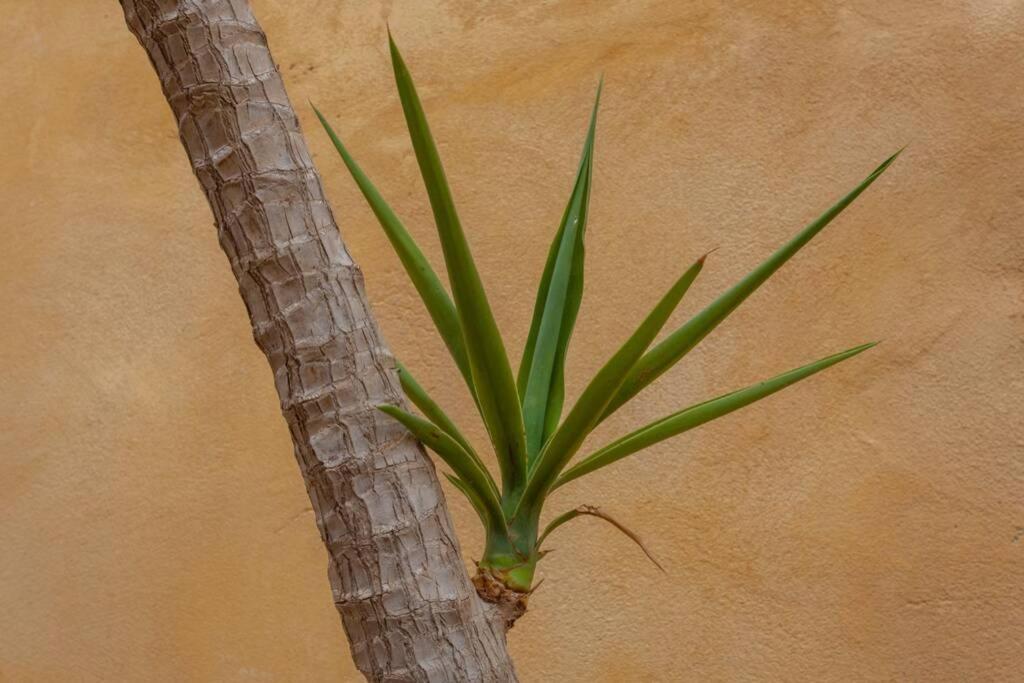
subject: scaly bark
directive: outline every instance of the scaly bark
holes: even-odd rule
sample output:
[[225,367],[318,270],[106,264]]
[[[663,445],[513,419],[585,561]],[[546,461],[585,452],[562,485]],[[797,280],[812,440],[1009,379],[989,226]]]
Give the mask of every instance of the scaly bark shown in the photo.
[[372,681],[515,681],[501,615],[479,599],[464,570],[453,529],[435,473],[421,446],[399,425],[372,408],[377,403],[403,403],[391,353],[386,349],[365,298],[361,274],[344,246],[265,38],[246,0],[121,0],[128,25],[148,53],[178,124],[181,140],[213,211],[221,246],[227,255],[251,320],[256,342],[268,358],[296,454],[328,554],[330,583],[358,668]]

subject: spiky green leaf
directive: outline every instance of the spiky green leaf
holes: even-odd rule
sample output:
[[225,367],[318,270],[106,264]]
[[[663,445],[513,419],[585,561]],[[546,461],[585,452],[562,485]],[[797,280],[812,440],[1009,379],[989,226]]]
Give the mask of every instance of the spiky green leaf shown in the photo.
[[450,483],[466,497],[482,522],[486,528],[492,529],[492,520],[484,502],[470,486],[454,475],[445,472],[444,475]]
[[695,405],[661,419],[613,442],[584,459],[561,475],[554,486],[556,488],[659,442],[677,435],[746,406],[874,346],[877,342],[864,344],[795,369],[759,383]]
[[887,169],[900,154],[900,150],[887,159],[854,189],[731,288],[703,310],[646,353],[631,371],[629,375],[605,410],[602,421],[674,365],[691,350],[773,274],[847,207]]
[[661,329],[703,267],[704,256],[691,266],[673,285],[629,338],[600,370],[584,390],[564,421],[555,432],[537,459],[519,507],[523,510],[538,511],[545,495],[564,466],[576,452],[589,432],[595,427],[608,402],[629,371]]
[[403,224],[345,147],[338,136],[320,111],[313,105],[315,113],[384,231],[418,293],[474,398],[476,394],[456,309],[445,288],[422,252]]
[[485,470],[451,437],[431,422],[391,405],[380,405],[378,409],[401,423],[418,439],[440,457],[466,485],[470,487],[479,498],[492,524],[503,524],[503,516],[500,500]]
[[406,395],[428,420],[438,427],[459,444],[485,474],[496,496],[499,493],[489,472],[471,445],[444,410],[434,401],[404,365],[398,362],[397,367],[401,385]]
[[587,136],[573,189],[554,240],[550,248],[538,291],[533,318],[519,369],[518,386],[522,401],[528,456],[533,459],[560,419],[564,398],[564,367],[566,352],[580,306],[583,290],[583,252],[593,164],[593,149],[597,112],[601,89],[599,85],[592,112]]
[[419,98],[407,67],[389,33],[389,43],[397,87],[416,157],[430,201],[443,250],[449,279],[461,327],[482,417],[491,438],[502,472],[504,491],[518,491],[522,487],[526,473],[526,454],[524,426],[515,381],[502,340],[455,208],[450,189]]

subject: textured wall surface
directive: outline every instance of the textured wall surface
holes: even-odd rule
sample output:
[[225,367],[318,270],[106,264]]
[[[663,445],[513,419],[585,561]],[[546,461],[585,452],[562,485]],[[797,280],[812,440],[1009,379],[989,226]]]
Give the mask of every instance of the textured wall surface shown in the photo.
[[[867,340],[885,340],[870,352],[754,406],[565,488],[552,509],[596,502],[640,533],[669,570],[662,576],[622,536],[590,519],[560,531],[539,571],[546,580],[510,640],[524,681],[1008,681],[1019,677],[1024,627],[1024,360],[1024,140],[1021,134],[1024,1],[990,0],[935,2],[541,2],[260,0],[255,3],[295,103],[316,100],[440,266],[440,254],[391,81],[383,23],[389,20],[418,81],[502,329],[517,357],[529,322],[536,280],[572,181],[594,86],[604,72],[585,301],[569,358],[570,394],[601,364],[679,270],[708,248],[719,246],[677,319],[697,310],[906,142],[909,150],[880,181],[671,373],[610,420],[590,442],[596,446],[640,421]],[[327,587],[325,561],[265,362],[252,342],[242,304],[151,69],[111,0],[1,0],[0,49],[6,103],[0,110],[0,226],[5,250],[0,289],[0,681],[328,681],[356,679]],[[304,123],[348,244],[365,269],[369,296],[396,352],[478,440],[484,434],[444,349],[380,231],[305,107]],[[480,550],[480,536],[468,505],[449,497],[468,559]]]

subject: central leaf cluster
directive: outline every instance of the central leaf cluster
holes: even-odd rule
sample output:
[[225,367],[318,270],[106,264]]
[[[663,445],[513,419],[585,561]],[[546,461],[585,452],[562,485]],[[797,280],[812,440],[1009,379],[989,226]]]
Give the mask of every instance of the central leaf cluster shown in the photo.
[[540,513],[551,490],[643,449],[743,407],[875,345],[864,344],[679,411],[636,430],[567,467],[596,426],[680,360],[763,283],[881,175],[900,152],[887,159],[859,185],[726,292],[659,343],[651,346],[701,271],[706,254],[689,266],[588,384],[564,417],[566,355],[583,296],[585,237],[592,177],[596,120],[601,87],[597,93],[573,187],[540,279],[531,325],[517,375],[513,371],[455,207],[441,161],[407,66],[389,35],[391,55],[399,96],[442,246],[451,296],[398,217],[359,167],[320,112],[315,112],[390,240],[467,385],[487,429],[500,472],[500,487],[470,442],[403,365],[398,368],[403,388],[423,418],[393,405],[378,408],[400,422],[451,468],[450,482],[468,498],[486,528],[488,542],[479,567],[515,591],[529,591],[543,540],[558,526],[583,514],[608,520],[639,543],[639,539],[605,514],[585,505],[558,516],[539,534]]

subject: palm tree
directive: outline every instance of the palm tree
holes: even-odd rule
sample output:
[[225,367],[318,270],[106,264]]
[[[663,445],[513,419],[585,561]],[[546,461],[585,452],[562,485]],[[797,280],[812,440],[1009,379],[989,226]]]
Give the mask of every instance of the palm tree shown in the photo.
[[371,681],[515,681],[515,673],[506,648],[505,622],[494,605],[481,601],[468,578],[436,474],[422,447],[403,427],[372,407],[384,403],[404,405],[393,357],[383,343],[364,292],[362,275],[343,243],[265,37],[246,0],[121,0],[127,24],[149,55],[178,126],[183,145],[214,214],[220,243],[227,256],[250,318],[256,342],[269,361],[298,461],[329,557],[329,577],[356,664]]

